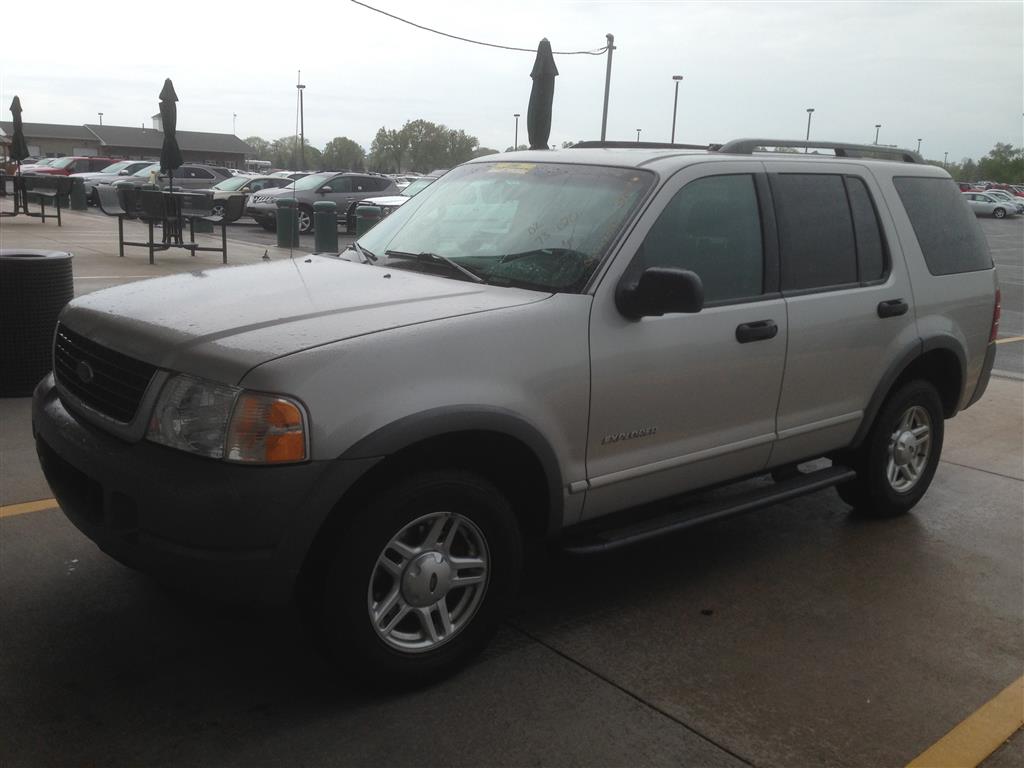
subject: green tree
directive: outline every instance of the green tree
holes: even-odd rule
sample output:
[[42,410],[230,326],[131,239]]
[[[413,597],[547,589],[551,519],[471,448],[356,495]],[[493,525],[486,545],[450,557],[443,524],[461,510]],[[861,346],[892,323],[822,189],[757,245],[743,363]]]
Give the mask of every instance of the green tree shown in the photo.
[[370,167],[375,170],[393,172],[400,172],[403,168],[403,161],[407,154],[409,145],[408,136],[403,129],[388,129],[382,126],[378,131],[371,146],[370,155]]
[[304,146],[304,154],[305,160],[304,167],[300,168],[301,162],[299,152],[299,141],[298,136],[293,135],[280,138],[272,142],[269,149],[269,159],[275,167],[291,170],[306,170],[322,168],[322,153],[306,140]]
[[250,159],[269,160],[271,142],[259,136],[252,136],[245,139],[245,143],[252,149],[249,155]]
[[472,157],[475,158],[489,155],[498,154],[499,150],[494,149],[486,147],[477,147],[472,153]]
[[364,169],[365,151],[361,145],[346,137],[335,137],[324,147],[322,161],[323,167],[334,170],[349,170],[360,171]]
[[528,150],[529,146],[526,144],[520,144],[514,147],[512,146],[507,147],[505,151],[507,152]]
[[1004,183],[1016,182],[1024,179],[1024,148],[1019,148],[1007,143],[997,143],[989,153],[978,161],[978,173],[981,179]]

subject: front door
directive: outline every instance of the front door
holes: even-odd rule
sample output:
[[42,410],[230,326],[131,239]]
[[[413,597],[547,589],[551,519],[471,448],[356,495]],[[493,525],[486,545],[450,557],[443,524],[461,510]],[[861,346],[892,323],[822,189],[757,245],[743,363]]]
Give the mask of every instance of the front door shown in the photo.
[[[671,178],[641,219],[596,291],[591,320],[592,395],[587,457],[587,495],[583,515],[587,518],[764,469],[771,451],[787,341],[787,315],[778,288],[777,248],[772,217],[760,215],[766,208],[766,178],[760,161],[739,160],[689,166]],[[634,281],[645,267],[668,266],[692,270],[702,278],[706,307],[697,314],[676,314],[632,320],[623,316],[615,306],[615,290],[621,281]]]

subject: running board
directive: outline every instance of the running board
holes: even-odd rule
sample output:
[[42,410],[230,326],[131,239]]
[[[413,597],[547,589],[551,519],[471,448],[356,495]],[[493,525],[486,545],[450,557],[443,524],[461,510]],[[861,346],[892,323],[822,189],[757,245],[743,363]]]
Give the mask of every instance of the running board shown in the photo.
[[857,472],[844,466],[832,466],[741,494],[735,497],[677,510],[648,519],[609,529],[590,529],[567,540],[562,548],[567,552],[578,555],[589,555],[607,552],[655,538],[707,522],[752,511],[836,485],[855,478]]

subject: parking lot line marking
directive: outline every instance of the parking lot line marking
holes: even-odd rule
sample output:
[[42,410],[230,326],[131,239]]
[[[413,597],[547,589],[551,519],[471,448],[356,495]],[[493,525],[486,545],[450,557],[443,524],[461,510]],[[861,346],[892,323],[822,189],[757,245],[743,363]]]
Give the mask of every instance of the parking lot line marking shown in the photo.
[[1019,342],[1024,341],[1024,336],[1015,336],[1013,337],[1009,337],[1001,338],[997,339],[995,343],[1000,344]]
[[0,518],[5,518],[28,513],[56,508],[59,506],[54,498],[40,500],[4,506],[0,506]]
[[951,730],[941,739],[908,764],[907,768],[975,768],[998,748],[1024,724],[1024,677],[1021,677]]

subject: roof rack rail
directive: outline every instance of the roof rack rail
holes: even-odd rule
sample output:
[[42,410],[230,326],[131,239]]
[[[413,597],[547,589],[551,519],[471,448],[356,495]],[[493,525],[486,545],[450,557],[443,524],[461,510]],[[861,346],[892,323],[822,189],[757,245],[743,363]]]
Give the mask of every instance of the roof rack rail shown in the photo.
[[631,148],[654,149],[676,149],[709,150],[709,145],[705,145],[673,143],[622,141],[608,141],[594,140],[592,141],[582,141],[575,144],[572,148]]
[[785,140],[761,138],[744,138],[730,141],[720,145],[711,145],[711,149],[722,153],[739,154],[751,154],[759,147],[777,147],[819,149],[829,149],[835,152],[835,157],[892,160],[910,163],[924,163],[923,158],[913,150],[877,145],[868,145],[823,141]]

